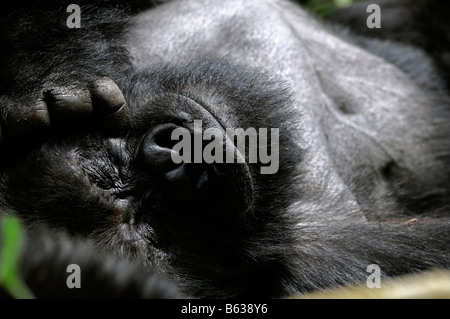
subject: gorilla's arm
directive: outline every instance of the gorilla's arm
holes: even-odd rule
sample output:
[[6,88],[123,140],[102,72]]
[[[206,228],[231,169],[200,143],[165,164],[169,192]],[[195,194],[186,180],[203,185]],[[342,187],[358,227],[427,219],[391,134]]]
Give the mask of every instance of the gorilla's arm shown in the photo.
[[[159,1],[118,1],[112,0],[80,1],[76,2],[81,8],[81,28],[70,29],[65,22],[71,13],[66,10],[71,1],[44,0],[40,1],[17,0],[4,3],[0,15],[0,45],[2,49],[0,55],[0,160],[8,159],[11,151],[16,152],[49,134],[52,130],[80,126],[97,118],[101,118],[103,124],[109,127],[117,126],[121,111],[125,105],[125,99],[115,83],[120,77],[120,73],[129,66],[129,58],[123,43],[123,36],[131,16],[140,9],[159,3]],[[63,234],[41,229],[27,232],[26,244],[20,261],[21,273],[36,297],[79,298],[92,297],[171,298],[180,296],[172,285],[150,274],[139,267],[118,259],[108,254],[100,254],[91,242],[84,240],[74,240]],[[82,289],[68,289],[66,285],[67,274],[66,269],[69,264],[78,264],[82,272]],[[6,292],[0,287],[0,296],[7,296]]]
[[[182,298],[183,296],[172,283],[150,273],[138,265],[116,258],[110,253],[102,252],[91,242],[85,239],[75,239],[61,233],[48,229],[39,228],[26,232],[25,243],[20,260],[20,274],[35,297],[40,298],[149,298],[154,299],[165,298]],[[80,266],[80,281],[81,287],[69,289],[67,285],[67,280],[71,273],[67,271],[68,266],[74,264]],[[10,297],[8,293],[0,285],[0,298]],[[0,238],[2,234],[2,230],[0,225]],[[2,240],[0,239],[0,247],[2,247]]]
[[123,36],[133,12],[145,5],[151,5],[153,1],[130,1],[123,3],[111,0],[87,1],[77,1],[81,8],[81,28],[68,28],[67,21],[72,12],[67,12],[67,8],[71,1],[47,1],[38,2],[26,1],[14,1],[4,5],[0,18],[0,45],[2,49],[0,56],[0,146],[9,146],[11,141],[32,142],[38,137],[42,137],[55,127],[75,127],[96,117],[102,118],[106,123],[114,121],[114,116],[110,116],[122,107],[125,102],[122,94],[114,82],[119,78],[119,74],[129,66],[129,58],[123,43]]

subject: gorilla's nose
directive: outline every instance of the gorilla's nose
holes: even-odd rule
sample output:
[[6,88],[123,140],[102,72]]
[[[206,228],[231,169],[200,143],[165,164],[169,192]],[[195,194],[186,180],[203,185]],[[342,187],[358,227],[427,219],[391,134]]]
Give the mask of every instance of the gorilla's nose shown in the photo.
[[141,153],[143,156],[143,160],[148,168],[155,170],[155,172],[166,173],[177,168],[178,165],[174,163],[171,156],[173,147],[177,142],[171,139],[172,131],[179,127],[177,125],[169,123],[161,124],[154,127],[147,133],[142,142],[141,147]]
[[216,170],[213,165],[186,163],[176,164],[172,158],[173,148],[180,140],[172,140],[172,132],[180,126],[170,123],[165,123],[155,126],[149,130],[141,143],[140,150],[146,169],[150,169],[153,173],[163,177],[164,193],[170,201],[181,202],[193,202],[204,199],[211,194],[211,183],[216,174]]

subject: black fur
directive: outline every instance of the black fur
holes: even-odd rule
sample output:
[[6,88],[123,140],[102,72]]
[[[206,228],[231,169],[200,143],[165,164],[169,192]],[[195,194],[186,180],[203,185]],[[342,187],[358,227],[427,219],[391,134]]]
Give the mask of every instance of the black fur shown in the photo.
[[[340,28],[327,29],[329,39],[337,34],[352,46],[358,46],[381,57],[385,69],[394,68],[403,74],[398,86],[417,87],[418,95],[404,98],[414,106],[418,97],[426,102],[426,119],[405,113],[412,130],[423,130],[425,135],[417,139],[417,144],[426,145],[431,154],[428,161],[410,171],[408,157],[422,155],[395,143],[398,134],[408,134],[392,127],[395,137],[381,131],[379,138],[353,140],[361,136],[334,125],[353,113],[357,116],[362,103],[351,101],[356,90],[332,81],[333,69],[325,73],[328,61],[315,65],[321,92],[303,110],[298,107],[299,93],[308,92],[308,87],[297,87],[271,69],[258,68],[243,56],[241,64],[228,55],[216,56],[209,51],[197,53],[194,59],[174,56],[170,62],[153,61],[139,66],[126,44],[127,29],[139,28],[130,19],[143,5],[138,1],[127,6],[109,0],[85,6],[84,31],[66,29],[64,19],[53,19],[53,13],[66,9],[48,1],[40,8],[14,9],[12,14],[2,16],[2,43],[9,48],[2,53],[0,83],[3,136],[11,146],[3,157],[0,173],[0,208],[15,211],[29,230],[21,271],[37,297],[178,297],[184,294],[197,297],[281,297],[339,285],[366,281],[368,264],[379,264],[385,277],[450,265],[448,204],[449,184],[449,98],[443,87],[448,65],[441,67],[438,75],[433,63],[440,63],[435,55],[431,61],[416,42],[410,41],[405,45],[360,37]],[[193,119],[202,119],[204,127],[280,128],[280,169],[275,175],[260,175],[260,164],[213,164],[222,174],[218,182],[211,182],[207,195],[185,200],[167,186],[159,171],[152,170],[142,156],[141,143],[150,128],[162,123],[171,123],[191,129]],[[96,114],[70,131],[52,127],[56,119],[50,115],[51,126],[44,137],[24,147],[16,142],[28,138],[29,133],[10,138],[12,123],[7,121],[20,105],[43,100],[50,106],[52,102],[41,95],[54,86],[90,88],[92,81],[107,76],[117,83],[127,103],[119,112],[112,132],[99,124],[101,116]],[[81,265],[84,287],[71,292],[65,286],[65,267],[72,262]],[[234,22],[227,31],[249,52],[252,48]],[[176,18],[183,8],[176,0],[161,7]],[[178,34],[171,34],[167,26],[168,42],[161,44],[168,57]],[[313,145],[300,143],[311,131],[318,132]],[[35,33],[28,31],[31,21],[39,26]],[[322,110],[330,113],[319,114],[320,121],[314,122],[314,113]],[[176,292],[164,277],[174,281],[180,290]],[[279,2],[286,12],[292,9],[290,4]],[[262,53],[270,51],[271,47],[260,47]],[[309,72],[307,67],[294,73]],[[442,21],[436,26],[449,27]],[[203,10],[200,15],[214,14]],[[335,106],[340,112],[328,111]]]

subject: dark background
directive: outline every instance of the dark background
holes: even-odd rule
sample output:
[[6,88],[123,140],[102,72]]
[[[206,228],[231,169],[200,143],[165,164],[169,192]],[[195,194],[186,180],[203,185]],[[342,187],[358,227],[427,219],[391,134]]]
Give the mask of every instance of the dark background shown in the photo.
[[299,3],[305,6],[312,11],[321,17],[325,17],[338,8],[344,7],[350,5],[358,0],[295,0],[295,2]]

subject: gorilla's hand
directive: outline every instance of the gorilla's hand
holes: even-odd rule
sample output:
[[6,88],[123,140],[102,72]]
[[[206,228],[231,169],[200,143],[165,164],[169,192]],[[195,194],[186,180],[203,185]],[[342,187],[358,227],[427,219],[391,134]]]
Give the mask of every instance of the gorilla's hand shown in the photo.
[[52,83],[46,83],[42,86],[38,86],[31,90],[24,92],[24,96],[0,96],[0,110],[2,117],[0,136],[0,144],[33,141],[49,132],[50,128],[69,128],[81,125],[91,119],[94,114],[109,126],[114,118],[113,114],[125,107],[125,100],[120,90],[112,79],[105,77],[83,83],[77,82],[67,85],[58,86]]
[[115,116],[110,116],[125,105],[124,97],[116,84],[122,73],[129,66],[128,53],[123,47],[122,34],[128,22],[128,14],[122,9],[81,4],[81,28],[70,28],[66,22],[70,13],[66,12],[67,6],[64,2],[46,1],[42,6],[32,5],[22,8],[14,8],[13,12],[0,13],[0,45],[2,49],[0,56],[0,150],[4,155],[6,146],[22,146],[25,142],[29,143],[44,136],[51,130],[77,127],[96,118],[110,124]]

